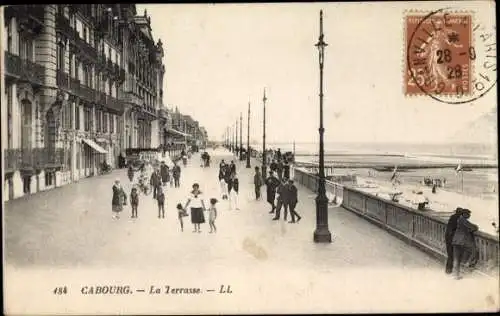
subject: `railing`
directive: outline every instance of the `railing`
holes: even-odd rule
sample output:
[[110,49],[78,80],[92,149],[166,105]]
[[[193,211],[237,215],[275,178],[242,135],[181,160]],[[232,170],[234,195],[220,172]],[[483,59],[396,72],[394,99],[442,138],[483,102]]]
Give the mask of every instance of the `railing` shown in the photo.
[[69,88],[69,75],[66,73],[60,70],[57,70],[56,75],[56,84],[61,88],[68,90]]
[[123,97],[124,102],[130,103],[134,105],[141,106],[145,103],[144,102],[143,98],[140,97],[132,92],[129,91],[124,93],[124,99]]
[[50,167],[55,168],[63,164],[64,150],[61,148],[54,149],[42,148],[22,149],[16,148],[18,149],[4,149],[4,160],[6,172],[11,172],[17,170],[28,170],[41,169]]
[[77,44],[84,54],[90,57],[95,60],[97,59],[97,50],[88,43],[83,39],[78,37],[77,36],[76,41]]
[[95,92],[96,96],[96,102],[102,104],[106,104],[106,94],[103,92],[97,91]]
[[6,173],[11,172],[12,172],[18,169],[18,165],[19,157],[20,153],[18,149],[4,149],[4,165],[5,171]]
[[[327,180],[327,190],[336,196],[342,195],[342,207],[353,212],[374,223],[401,238],[417,246],[433,256],[443,260],[446,256],[445,232],[447,224],[447,220],[431,214],[424,214],[417,210],[352,188],[332,183]],[[475,233],[476,246],[479,251],[478,269],[488,274],[497,274],[499,269],[499,237],[479,231]],[[297,182],[316,192],[318,177],[311,175],[300,169],[295,169],[295,178]]]
[[5,70],[7,74],[13,76],[17,77],[21,77],[22,72],[21,59],[20,57],[11,53],[7,51],[5,51]]
[[[295,181],[303,185],[312,191],[317,192],[318,186],[318,177],[312,174],[311,174],[304,170],[293,168],[293,174]],[[343,185],[326,180],[325,184],[327,195],[329,195],[329,199],[332,200],[335,198],[336,202],[339,203],[342,201],[343,197],[344,186]]]
[[79,94],[80,92],[80,97],[89,102],[95,102],[96,100],[96,92],[94,89],[90,88],[85,85],[80,85]]
[[70,88],[73,94],[78,95],[80,94],[80,86],[81,88],[80,82],[79,80],[74,78],[70,78]]
[[109,108],[121,113],[122,112],[124,111],[123,101],[122,101],[110,96],[106,96],[106,106]]
[[17,77],[21,80],[25,80],[34,84],[43,85],[43,79],[45,75],[45,67],[27,59],[23,59],[19,56],[13,54],[9,52],[5,52],[5,65],[6,73],[12,76]]

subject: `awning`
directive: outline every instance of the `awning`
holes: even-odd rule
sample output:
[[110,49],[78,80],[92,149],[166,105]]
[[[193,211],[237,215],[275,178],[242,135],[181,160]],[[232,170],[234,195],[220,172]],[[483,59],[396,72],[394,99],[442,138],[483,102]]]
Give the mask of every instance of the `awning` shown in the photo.
[[178,131],[172,128],[169,128],[167,131],[172,133],[175,134],[182,136],[192,136],[189,134],[187,134],[180,131]]
[[89,146],[95,150],[100,153],[107,153],[107,151],[99,145],[93,141],[89,139],[82,139],[83,141],[84,142],[89,145]]

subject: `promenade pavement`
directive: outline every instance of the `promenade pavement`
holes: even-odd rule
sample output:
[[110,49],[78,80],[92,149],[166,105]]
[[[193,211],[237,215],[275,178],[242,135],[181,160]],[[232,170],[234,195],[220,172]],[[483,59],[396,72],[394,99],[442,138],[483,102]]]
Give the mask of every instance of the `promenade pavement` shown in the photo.
[[[253,168],[248,169],[227,151],[218,150],[211,152],[212,168],[201,168],[199,154],[194,155],[182,172],[180,188],[167,188],[166,219],[158,219],[156,204],[151,195],[141,197],[138,219],[131,219],[129,205],[119,220],[112,220],[111,207],[112,184],[115,178],[120,178],[128,193],[130,184],[123,169],[107,175],[82,180],[78,183],[5,203],[5,253],[6,311],[31,313],[54,312],[56,307],[70,313],[279,313],[336,312],[395,312],[494,311],[499,309],[498,280],[471,274],[458,281],[445,274],[443,266],[420,251],[340,207],[332,207],[329,211],[329,223],[333,238],[332,244],[316,244],[312,241],[315,224],[314,193],[299,185],[299,202],[297,210],[304,218],[298,224],[290,224],[282,220],[273,222],[266,200],[256,201],[253,190]],[[185,232],[180,231],[175,208],[178,202],[184,203],[193,182],[198,182],[207,200],[212,197],[219,198],[216,234],[208,234],[208,224],[202,224],[202,233],[193,233],[189,218],[185,218]],[[117,296],[109,298],[82,296],[79,289],[86,284],[130,284],[134,289],[166,285],[218,290],[221,285],[231,285],[232,294],[217,294],[213,292],[192,296],[152,296],[146,293],[137,293],[132,297]],[[221,200],[217,177],[219,160],[235,160],[240,180],[240,210],[229,210],[229,202]],[[34,284],[46,290],[26,304],[20,297],[26,294],[26,284]],[[53,300],[52,286],[67,284],[72,298]]]

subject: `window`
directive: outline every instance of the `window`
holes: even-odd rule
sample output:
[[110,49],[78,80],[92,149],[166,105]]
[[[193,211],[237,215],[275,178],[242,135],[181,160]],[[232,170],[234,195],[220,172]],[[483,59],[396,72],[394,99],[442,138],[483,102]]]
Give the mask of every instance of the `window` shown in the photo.
[[80,107],[78,103],[76,104],[75,105],[75,129],[78,130],[80,129]]
[[5,90],[6,97],[7,101],[7,146],[8,148],[12,148],[12,97],[12,86],[7,86]]
[[71,78],[72,78],[76,77],[73,75],[75,75],[74,68],[74,56],[71,52],[69,55],[69,74]]
[[103,132],[106,133],[108,132],[108,115],[107,113],[103,113]]
[[64,66],[64,46],[63,42],[59,40],[58,42],[57,49],[57,69],[62,72],[64,72],[65,67]]
[[83,37],[84,41],[88,42],[88,38],[87,35],[88,37],[87,28],[86,26],[83,26]]
[[19,36],[19,50],[20,48],[19,54],[22,59],[33,61],[33,41],[30,39]]
[[91,109],[88,107],[84,107],[84,128],[87,132],[91,130]]
[[5,27],[7,31],[7,41],[6,45],[7,49],[8,52],[12,52],[12,36],[11,21],[7,21],[7,24],[6,22]]
[[110,119],[110,133],[114,133],[115,132],[114,129],[115,121],[114,123],[115,117],[114,113],[109,115]]
[[100,110],[96,110],[95,112],[96,118],[96,132],[100,132],[101,130],[101,125],[100,114]]
[[31,142],[32,138],[32,103],[26,100],[22,100],[22,131],[21,140],[22,148],[26,149],[30,149],[32,146]]
[[89,87],[91,86],[89,70],[89,66],[87,65],[85,65],[83,69],[84,79],[84,81],[83,81],[86,86]]

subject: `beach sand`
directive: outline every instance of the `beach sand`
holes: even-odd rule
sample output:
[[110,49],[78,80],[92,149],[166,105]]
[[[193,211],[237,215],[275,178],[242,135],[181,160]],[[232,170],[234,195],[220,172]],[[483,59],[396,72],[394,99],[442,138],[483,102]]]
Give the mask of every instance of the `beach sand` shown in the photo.
[[[480,230],[492,234],[497,234],[491,222],[499,223],[498,211],[499,207],[498,194],[498,171],[494,169],[483,169],[463,173],[463,192],[462,188],[462,174],[458,174],[452,169],[426,169],[412,170],[399,173],[400,185],[393,186],[390,180],[393,172],[378,172],[367,169],[351,169],[352,174],[356,174],[360,190],[375,194],[389,200],[389,192],[399,191],[403,192],[399,203],[416,208],[412,202],[415,198],[415,191],[422,191],[424,196],[429,200],[428,208],[434,211],[446,213],[451,215],[457,207],[467,208],[472,211],[471,221],[479,225]],[[424,177],[446,179],[445,187],[438,188],[434,195],[431,188],[420,183]]]

